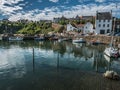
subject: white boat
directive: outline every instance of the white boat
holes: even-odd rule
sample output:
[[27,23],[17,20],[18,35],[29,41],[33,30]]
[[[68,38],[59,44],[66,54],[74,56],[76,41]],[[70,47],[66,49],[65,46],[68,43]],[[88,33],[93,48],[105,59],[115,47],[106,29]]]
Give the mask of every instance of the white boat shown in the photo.
[[111,62],[111,58],[105,54],[104,53],[104,57],[107,62]]
[[23,39],[23,37],[9,37],[9,39],[8,37],[9,41],[22,41]]
[[[110,57],[117,57],[115,58],[119,57],[119,51],[117,48],[116,49],[114,45],[113,47],[113,40],[114,42],[113,38],[114,32],[114,27],[113,28],[113,33],[110,45],[110,47],[106,48],[105,47],[104,54],[105,54]],[[114,20],[114,25],[115,27],[115,18]]]
[[58,42],[65,41],[67,39],[65,38],[62,38],[58,39]]
[[71,39],[69,38],[60,38],[59,37],[58,42],[65,41],[71,41]]
[[82,38],[78,39],[76,39],[71,42],[75,43],[86,43],[86,41]]
[[119,56],[119,52],[118,49],[111,47],[109,47],[104,50],[104,54],[105,54],[110,57],[118,57]]

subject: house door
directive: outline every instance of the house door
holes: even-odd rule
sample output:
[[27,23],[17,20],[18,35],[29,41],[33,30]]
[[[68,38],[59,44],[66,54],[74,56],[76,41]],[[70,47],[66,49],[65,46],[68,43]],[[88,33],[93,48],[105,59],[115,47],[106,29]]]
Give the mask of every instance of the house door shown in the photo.
[[105,30],[100,30],[100,34],[105,34]]

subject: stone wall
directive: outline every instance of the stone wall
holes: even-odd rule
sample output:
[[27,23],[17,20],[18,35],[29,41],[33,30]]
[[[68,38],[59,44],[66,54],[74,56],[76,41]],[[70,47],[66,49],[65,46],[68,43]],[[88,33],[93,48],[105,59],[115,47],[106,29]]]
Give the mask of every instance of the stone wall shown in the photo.
[[[96,35],[98,36],[82,36],[82,39],[83,37],[86,41],[90,42],[89,41],[95,40],[94,41],[98,40],[103,43],[108,44],[111,42],[111,38],[113,37],[109,36],[105,36],[99,35],[101,36]],[[115,40],[115,44],[118,44],[116,45],[120,44],[120,36],[114,36],[113,40],[114,39]]]

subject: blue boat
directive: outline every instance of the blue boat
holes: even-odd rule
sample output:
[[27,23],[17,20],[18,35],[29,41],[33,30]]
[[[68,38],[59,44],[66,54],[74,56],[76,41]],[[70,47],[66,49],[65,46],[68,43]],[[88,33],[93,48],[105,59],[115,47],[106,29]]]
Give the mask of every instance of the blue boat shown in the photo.
[[35,37],[34,40],[38,41],[42,41],[46,39],[43,37]]

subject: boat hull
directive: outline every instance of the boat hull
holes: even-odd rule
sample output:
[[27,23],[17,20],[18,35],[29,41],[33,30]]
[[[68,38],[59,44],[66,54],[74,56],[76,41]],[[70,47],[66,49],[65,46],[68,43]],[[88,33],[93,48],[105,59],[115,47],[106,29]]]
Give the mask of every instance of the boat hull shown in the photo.
[[73,40],[73,43],[86,43],[86,41],[82,40]]
[[9,37],[9,39],[7,40],[12,41],[22,41],[24,39],[21,37]]
[[104,54],[110,57],[115,57],[115,58],[119,57],[119,53],[118,50],[114,49],[110,47],[111,48],[106,48],[104,52]]
[[38,41],[42,41],[46,39],[44,38],[34,38],[34,40]]

